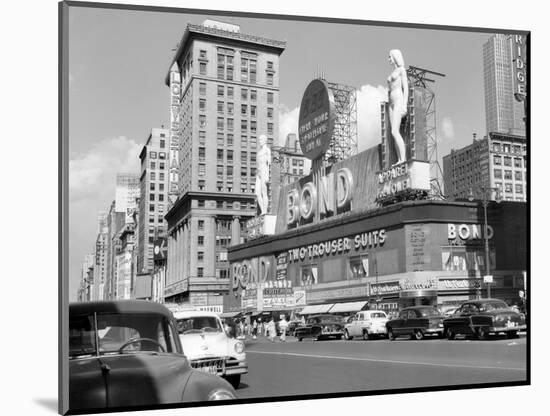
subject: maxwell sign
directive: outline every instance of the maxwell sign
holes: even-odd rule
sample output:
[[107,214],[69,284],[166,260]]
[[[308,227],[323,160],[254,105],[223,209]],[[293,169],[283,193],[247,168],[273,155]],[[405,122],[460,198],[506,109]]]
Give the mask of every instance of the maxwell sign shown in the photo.
[[307,87],[302,99],[299,116],[299,137],[301,149],[304,155],[312,160],[318,159],[323,156],[329,146],[334,128],[335,120],[335,113],[334,96],[326,81],[319,79],[315,79]]

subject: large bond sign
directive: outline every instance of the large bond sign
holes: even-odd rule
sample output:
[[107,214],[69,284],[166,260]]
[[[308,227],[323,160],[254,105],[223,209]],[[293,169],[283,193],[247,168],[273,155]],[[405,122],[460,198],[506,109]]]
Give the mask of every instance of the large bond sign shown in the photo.
[[308,85],[302,99],[299,117],[299,137],[301,149],[305,156],[312,160],[318,159],[325,153],[329,146],[334,128],[335,114],[334,97],[327,83],[323,80],[319,79],[315,79]]

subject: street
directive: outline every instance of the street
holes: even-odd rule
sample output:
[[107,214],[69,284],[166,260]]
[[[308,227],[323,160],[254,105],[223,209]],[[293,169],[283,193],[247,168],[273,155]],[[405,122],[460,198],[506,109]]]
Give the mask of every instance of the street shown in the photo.
[[284,344],[278,340],[274,344],[262,336],[258,340],[246,339],[249,373],[243,377],[237,393],[239,398],[253,398],[360,391],[437,386],[446,386],[495,382],[522,381],[526,379],[526,340],[523,336],[516,339],[498,338],[486,341],[459,339],[451,341],[444,339],[426,339],[418,342],[403,337],[393,341],[385,339],[366,341],[362,340],[342,341],[335,340],[325,341],[304,340],[300,342],[289,336]]

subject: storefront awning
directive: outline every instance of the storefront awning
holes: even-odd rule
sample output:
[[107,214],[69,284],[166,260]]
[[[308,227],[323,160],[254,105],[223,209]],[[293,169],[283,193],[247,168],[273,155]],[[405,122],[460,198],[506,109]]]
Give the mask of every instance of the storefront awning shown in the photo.
[[237,311],[235,312],[231,312],[221,313],[219,316],[222,318],[231,318],[235,317],[241,313],[242,312]]
[[331,313],[359,312],[367,303],[367,301],[360,301],[358,302],[337,303],[328,311]]
[[304,308],[300,313],[302,315],[308,315],[328,312],[334,305],[335,304],[324,304],[320,305],[309,305],[305,307]]

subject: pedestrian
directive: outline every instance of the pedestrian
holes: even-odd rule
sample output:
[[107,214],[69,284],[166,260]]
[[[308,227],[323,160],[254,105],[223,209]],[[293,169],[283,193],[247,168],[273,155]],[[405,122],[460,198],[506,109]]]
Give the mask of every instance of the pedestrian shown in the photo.
[[267,322],[265,322],[264,325],[264,336],[267,337],[268,335],[268,327],[269,323]]
[[256,319],[255,319],[252,326],[252,331],[253,339],[257,339],[258,323]]
[[282,315],[282,319],[279,322],[279,327],[281,331],[280,340],[283,342],[287,341],[286,340],[286,332],[288,327],[288,323],[286,320],[285,315]]
[[270,321],[266,326],[267,331],[265,332],[269,334],[269,335],[271,342],[274,342],[274,340],[276,336],[276,326],[273,316]]

